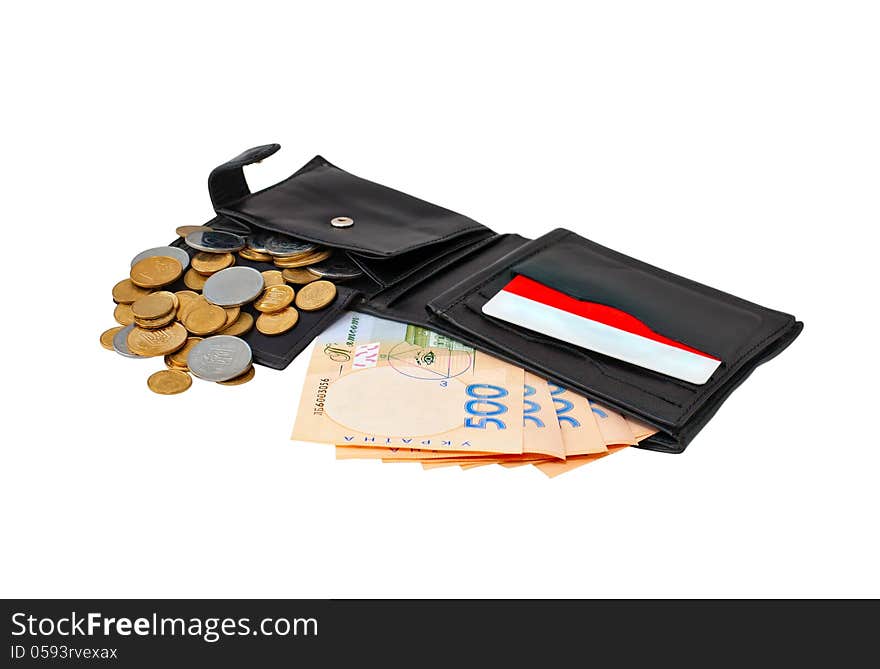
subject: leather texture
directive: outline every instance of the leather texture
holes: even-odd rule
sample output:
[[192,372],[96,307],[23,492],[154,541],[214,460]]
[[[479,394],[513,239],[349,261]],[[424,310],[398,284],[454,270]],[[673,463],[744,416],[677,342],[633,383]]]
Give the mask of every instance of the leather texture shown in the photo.
[[[334,248],[337,253],[344,253],[365,271],[361,278],[339,286],[337,301],[327,310],[307,315],[293,330],[275,339],[257,334],[249,338],[257,362],[282,369],[346,308],[429,327],[609,405],[658,428],[660,432],[639,447],[666,452],[681,453],[729,395],[757,366],[778,354],[798,336],[803,326],[793,316],[758,305],[641,262],[559,228],[533,241],[512,234],[498,234],[462,215],[347,173],[318,155],[288,179],[252,195],[245,182],[242,167],[276,152],[278,144],[252,148],[212,171],[208,186],[219,220],[282,232]],[[519,273],[575,298],[605,304],[631,313],[657,332],[721,358],[722,363],[707,383],[698,386],[602,355],[484,315],[481,307]],[[349,228],[332,227],[331,218],[348,215],[356,222]],[[262,270],[271,264],[243,262]]]

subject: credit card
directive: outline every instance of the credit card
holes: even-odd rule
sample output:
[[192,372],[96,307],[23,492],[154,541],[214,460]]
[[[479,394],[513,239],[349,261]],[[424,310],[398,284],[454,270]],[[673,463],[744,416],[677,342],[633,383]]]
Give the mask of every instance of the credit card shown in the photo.
[[583,348],[694,384],[705,384],[720,364],[721,360],[697,349],[659,334],[637,318],[621,310],[608,306],[575,298],[519,274],[481,308],[484,314]]

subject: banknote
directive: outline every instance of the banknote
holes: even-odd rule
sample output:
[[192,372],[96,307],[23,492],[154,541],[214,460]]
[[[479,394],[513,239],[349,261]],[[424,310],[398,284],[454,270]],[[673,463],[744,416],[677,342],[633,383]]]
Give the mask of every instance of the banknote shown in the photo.
[[523,426],[524,370],[424,328],[349,312],[315,340],[291,439],[340,445],[388,448],[415,448],[432,450],[522,454]]
[[587,399],[570,391],[563,387],[553,383],[548,383],[564,445],[566,456],[594,454],[607,452],[607,448]]
[[632,431],[624,416],[592,400],[587,400],[603,440],[606,446],[617,445],[632,445],[637,443]]

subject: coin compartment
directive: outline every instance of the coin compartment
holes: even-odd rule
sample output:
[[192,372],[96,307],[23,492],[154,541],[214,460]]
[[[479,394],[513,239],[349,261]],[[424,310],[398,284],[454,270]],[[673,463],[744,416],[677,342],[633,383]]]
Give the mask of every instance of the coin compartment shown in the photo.
[[[556,230],[539,239],[524,244],[488,268],[469,277],[429,302],[434,327],[563,385],[655,425],[665,433],[646,445],[660,450],[681,451],[732,390],[759,364],[777,354],[795,338],[803,326],[786,314],[756,305],[629,258],[564,230]],[[573,297],[597,302],[625,310],[663,334],[722,358],[723,362],[706,384],[695,385],[487,316],[482,311],[483,305],[519,273]]]
[[[299,318],[296,325],[288,331],[278,335],[267,336],[257,331],[255,327],[241,337],[251,346],[254,363],[275,369],[284,369],[304,350],[310,345],[315,336],[332,324],[362,294],[362,290],[355,286],[337,285],[337,296],[331,304],[321,310],[312,312],[298,310]],[[251,261],[236,255],[236,266],[247,266],[261,271],[277,269],[272,263]],[[241,308],[243,312],[250,313],[255,319],[261,314],[249,303]],[[166,290],[174,291],[188,289],[180,278]],[[179,238],[171,245],[183,248],[192,256],[196,253]]]
[[[490,232],[487,228],[466,216],[348,173],[318,156],[285,180],[254,193],[249,192],[242,168],[275,153],[279,145],[267,145],[252,149],[214,169],[209,179],[209,189],[216,213],[249,225],[290,235],[307,241],[373,258],[389,258],[446,242],[479,231]],[[341,216],[352,218],[354,225],[341,228],[331,224],[332,220]]]

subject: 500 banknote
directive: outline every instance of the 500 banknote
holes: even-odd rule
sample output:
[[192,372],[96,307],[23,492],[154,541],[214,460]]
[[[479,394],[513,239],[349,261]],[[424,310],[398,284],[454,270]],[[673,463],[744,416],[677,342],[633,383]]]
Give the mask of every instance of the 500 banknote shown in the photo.
[[522,453],[523,426],[524,370],[482,353],[428,329],[350,312],[318,337],[313,349],[291,439],[349,446],[513,454]]

